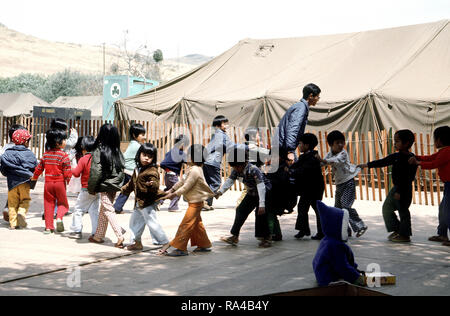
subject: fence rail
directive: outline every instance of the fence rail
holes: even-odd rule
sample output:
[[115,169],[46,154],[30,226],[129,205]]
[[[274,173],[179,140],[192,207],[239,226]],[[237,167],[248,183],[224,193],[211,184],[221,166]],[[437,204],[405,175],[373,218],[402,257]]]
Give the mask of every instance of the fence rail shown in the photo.
[[[198,143],[206,146],[211,136],[211,126],[206,124],[182,125],[164,122],[148,121],[132,121],[141,124],[147,129],[147,141],[152,142],[158,149],[158,162],[164,158],[164,154],[173,147],[175,137],[182,133],[189,136],[192,143]],[[384,157],[394,152],[393,135],[392,131],[385,131],[361,133],[355,132],[346,132],[346,149],[349,153],[351,163],[360,164]],[[362,200],[382,201],[392,186],[391,167],[373,169],[365,169],[356,177],[357,191],[356,198]],[[2,117],[0,121],[1,125],[1,146],[8,142],[8,130],[12,124],[20,124],[26,127],[31,133],[33,137],[30,143],[30,148],[39,160],[45,149],[45,132],[49,127],[52,119],[44,118],[10,118]],[[413,204],[437,205],[441,199],[441,192],[443,186],[435,170],[422,170],[418,169],[413,188]],[[68,120],[69,128],[75,128],[80,136],[92,135],[96,137],[101,125],[107,122],[100,120]],[[433,145],[429,134],[415,134],[416,141],[411,151],[418,155],[427,155],[432,154],[436,151]],[[117,120],[112,123],[119,129],[122,143],[122,150],[124,150],[129,140],[129,131],[130,121]],[[331,173],[331,166],[323,167],[323,175],[325,183],[325,197],[333,197],[335,188]],[[317,150],[323,158],[330,149],[326,141],[327,131],[309,131],[318,137],[319,143]],[[228,133],[232,140],[238,143],[244,143],[244,128],[232,126]],[[270,149],[272,139],[270,130],[266,128],[260,128],[261,134],[261,142]],[[226,178],[231,173],[231,169],[225,162],[222,176]],[[242,190],[241,183],[234,184],[234,190]]]

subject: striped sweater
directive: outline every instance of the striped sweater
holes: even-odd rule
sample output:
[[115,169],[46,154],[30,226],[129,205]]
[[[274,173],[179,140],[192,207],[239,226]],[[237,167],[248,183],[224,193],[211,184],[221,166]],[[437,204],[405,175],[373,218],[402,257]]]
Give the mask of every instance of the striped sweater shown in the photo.
[[54,182],[64,182],[68,183],[72,175],[70,162],[68,154],[60,150],[50,150],[45,152],[34,172],[33,180],[37,180],[41,174],[45,171],[45,181]]

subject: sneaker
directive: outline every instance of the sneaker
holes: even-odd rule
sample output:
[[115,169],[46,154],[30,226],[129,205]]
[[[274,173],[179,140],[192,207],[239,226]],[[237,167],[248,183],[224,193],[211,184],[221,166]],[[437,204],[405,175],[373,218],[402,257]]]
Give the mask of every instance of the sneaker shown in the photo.
[[358,238],[362,236],[367,230],[369,228],[366,226],[362,228],[357,232],[356,237]]
[[7,211],[3,211],[3,219],[7,222],[9,222],[9,213]]
[[322,240],[324,237],[324,235],[322,235],[316,234],[316,235],[311,237],[312,240]]
[[447,242],[443,242],[442,245],[445,246],[450,246],[450,241],[445,241]]
[[69,238],[74,239],[82,239],[82,233],[80,232],[70,232],[68,235]]
[[201,253],[210,252],[213,250],[210,248],[206,248],[198,247],[192,251],[195,253]]
[[205,203],[202,209],[202,211],[210,211],[214,210],[214,208]]
[[299,231],[294,237],[297,239],[301,239],[306,236],[310,236],[310,233],[306,233]]
[[220,240],[231,245],[236,246],[238,244],[239,240],[239,238],[235,236],[230,236],[228,237],[221,237]]
[[43,233],[46,235],[49,235],[54,233],[54,230],[52,229],[45,229]]
[[388,240],[391,241],[393,241],[391,240],[399,235],[397,232],[395,232],[391,233],[388,237]]
[[435,242],[447,242],[449,241],[448,237],[442,236],[433,236],[427,239],[430,241]]
[[166,256],[174,257],[187,256],[188,256],[188,252],[187,251],[183,251],[178,249],[176,249],[171,252],[166,254]]
[[411,241],[410,237],[403,236],[399,235],[397,235],[390,239],[393,242],[398,242],[400,243],[405,242],[403,243],[411,242]]
[[268,240],[264,240],[260,242],[258,246],[260,248],[268,248],[272,246],[272,243]]
[[135,243],[126,247],[127,250],[132,251],[139,251],[143,250],[143,246],[141,242],[139,242],[135,241]]
[[56,223],[56,231],[60,233],[63,232],[64,232],[64,225],[62,220],[60,219],[58,219]]
[[123,210],[115,210],[115,213],[118,214],[122,214],[123,212]]
[[18,214],[17,216],[18,224],[20,228],[26,228],[27,226],[27,224],[25,216],[22,214]]

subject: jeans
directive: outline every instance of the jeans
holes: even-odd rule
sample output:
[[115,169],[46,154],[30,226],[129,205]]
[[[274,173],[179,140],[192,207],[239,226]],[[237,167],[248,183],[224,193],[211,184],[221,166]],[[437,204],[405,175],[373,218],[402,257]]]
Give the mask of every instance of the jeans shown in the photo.
[[[388,233],[389,232],[396,232],[400,235],[404,237],[408,237],[412,235],[411,220],[411,216],[409,211],[409,207],[411,203],[412,195],[411,190],[406,193],[402,193],[400,196],[400,200],[396,200],[394,197],[396,190],[396,186],[392,189],[391,189],[383,205],[383,216]],[[399,220],[394,211],[398,211],[400,219]]]
[[444,187],[444,195],[442,200],[439,206],[439,218],[438,235],[441,236],[448,237],[448,230],[450,227],[450,182],[445,182]]
[[140,241],[146,225],[148,226],[154,245],[163,245],[168,243],[169,241],[163,229],[157,220],[156,211],[157,203],[155,203],[143,209],[137,207],[136,206],[134,210],[130,219],[131,241],[141,242]]
[[85,213],[89,213],[91,221],[92,230],[91,231],[91,235],[94,235],[96,231],[98,223],[99,209],[99,194],[93,195],[89,194],[85,188],[82,188],[78,196],[72,217],[72,224],[70,228],[73,232],[81,233],[83,228],[82,222],[82,218]]
[[[213,192],[216,192],[220,187],[222,182],[221,175],[221,169],[210,165],[204,164],[203,166],[203,170],[206,182],[210,187]],[[207,205],[211,206],[213,202],[213,197],[212,197],[207,200]]]
[[[121,194],[117,197],[115,204],[114,205],[114,209],[119,212],[121,212],[123,211],[123,207],[127,201],[129,197],[129,196]],[[125,174],[124,184],[126,184],[131,180],[131,176],[127,174]]]

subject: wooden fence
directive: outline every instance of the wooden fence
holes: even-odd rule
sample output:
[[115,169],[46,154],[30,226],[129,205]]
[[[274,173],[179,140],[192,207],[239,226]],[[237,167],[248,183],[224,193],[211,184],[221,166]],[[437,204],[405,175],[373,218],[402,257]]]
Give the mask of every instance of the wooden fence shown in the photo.
[[[184,125],[151,121],[132,121],[141,124],[147,129],[146,140],[153,143],[158,149],[158,161],[162,161],[164,154],[173,147],[175,137],[182,133],[189,136],[192,143],[198,143],[206,146],[211,136],[211,126],[206,124]],[[393,135],[392,131],[384,131],[378,132],[370,132],[365,133],[351,132],[346,133],[346,147],[352,163],[359,164],[384,157],[394,152]],[[372,169],[365,169],[355,179],[357,187],[356,198],[362,200],[382,201],[392,186],[391,167]],[[30,143],[30,148],[39,160],[44,152],[45,138],[45,133],[49,128],[51,119],[45,118],[21,118],[17,119],[4,118],[0,119],[1,127],[1,146],[8,142],[8,129],[13,124],[22,124],[30,131],[33,137]],[[435,170],[422,170],[419,167],[413,188],[413,204],[438,205],[441,199],[441,193],[443,186]],[[104,121],[98,120],[84,120],[78,121],[68,120],[69,128],[75,128],[80,136],[91,135],[95,137]],[[416,141],[412,149],[413,154],[426,155],[432,154],[436,151],[429,134],[416,134]],[[121,121],[117,120],[112,123],[120,130],[122,145],[124,151],[129,140],[129,121]],[[323,167],[323,175],[326,186],[325,197],[333,197],[335,188],[331,173],[331,167]],[[323,158],[329,150],[329,146],[326,141],[327,131],[310,131],[318,137],[319,143],[317,150]],[[232,126],[228,133],[233,141],[240,143],[244,143],[244,128]],[[271,143],[271,131],[266,128],[260,128],[261,134],[261,142],[270,149]],[[230,167],[224,161],[223,178],[227,177],[231,171]],[[236,183],[233,190],[242,190],[241,183]]]

